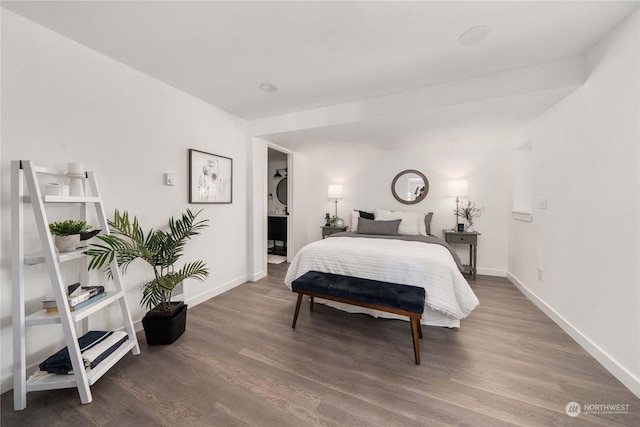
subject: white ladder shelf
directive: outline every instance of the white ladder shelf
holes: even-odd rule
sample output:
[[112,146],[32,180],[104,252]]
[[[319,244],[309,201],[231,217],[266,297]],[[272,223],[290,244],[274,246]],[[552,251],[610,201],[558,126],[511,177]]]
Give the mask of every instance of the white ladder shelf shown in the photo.
[[[38,179],[38,175],[66,176],[63,171],[37,166],[30,161],[12,161],[12,208],[11,217],[13,302],[14,410],[23,410],[26,406],[27,392],[77,387],[81,402],[85,404],[92,402],[91,386],[130,351],[135,355],[140,353],[139,346],[124,291],[121,273],[114,259],[111,266],[115,290],[109,291],[106,296],[91,304],[76,311],[70,311],[66,301],[66,287],[60,271],[60,263],[86,258],[82,250],[66,253],[56,253],[52,237],[49,231],[45,206],[71,205],[80,207],[79,219],[86,220],[89,205],[95,206],[99,226],[106,235],[110,233],[94,172],[86,172],[84,180],[93,196],[60,196],[42,195]],[[86,329],[88,317],[113,303],[119,303],[124,329],[128,335],[127,341],[98,365],[91,369],[85,369],[78,343],[75,325],[79,322]],[[28,326],[61,324],[74,373],[70,375],[45,375],[27,379],[25,331]],[[46,265],[56,303],[59,308],[59,313],[47,313],[45,309],[26,315],[25,308],[24,266],[46,263]],[[27,202],[32,206],[43,252],[35,255],[24,255],[24,207]],[[81,283],[87,286],[88,274],[82,273]],[[25,195],[25,182],[29,196]]]

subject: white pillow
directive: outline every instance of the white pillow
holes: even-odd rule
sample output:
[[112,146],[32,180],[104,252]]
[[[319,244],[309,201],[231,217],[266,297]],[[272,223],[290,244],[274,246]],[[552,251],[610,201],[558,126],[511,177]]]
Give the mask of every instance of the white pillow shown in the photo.
[[425,213],[419,212],[389,211],[379,209],[375,209],[374,214],[375,220],[390,220],[401,219],[401,221],[398,232],[401,235],[427,235],[425,221]]
[[417,215],[418,213],[418,221],[419,233],[422,235],[428,235],[426,225],[425,218],[426,220],[427,213],[421,212],[416,212]]
[[354,209],[353,211],[352,209],[351,220],[351,227],[350,227],[352,232],[357,232],[358,227],[358,223],[359,215],[360,217],[359,211]]

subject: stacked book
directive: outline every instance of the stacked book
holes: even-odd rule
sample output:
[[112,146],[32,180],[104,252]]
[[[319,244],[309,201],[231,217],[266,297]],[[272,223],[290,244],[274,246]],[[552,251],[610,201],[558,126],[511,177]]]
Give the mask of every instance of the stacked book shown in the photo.
[[[78,283],[68,286],[68,292],[67,301],[70,311],[75,311],[93,303],[97,300],[106,296],[104,286],[82,286]],[[58,307],[55,298],[51,297],[42,301],[43,307],[47,313],[58,313]]]

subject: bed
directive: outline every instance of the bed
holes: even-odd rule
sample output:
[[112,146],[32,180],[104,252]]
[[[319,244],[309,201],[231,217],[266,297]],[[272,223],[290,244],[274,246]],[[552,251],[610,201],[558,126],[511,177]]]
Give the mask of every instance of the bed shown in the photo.
[[[478,299],[461,273],[461,265],[460,260],[455,253],[443,240],[431,235],[387,235],[344,232],[335,234],[325,239],[308,244],[295,255],[285,277],[285,284],[290,290],[293,280],[312,270],[382,281],[424,287],[426,294],[425,309],[421,323],[425,325],[460,328],[460,320],[468,316],[479,303]],[[326,300],[315,301],[352,313],[365,313],[373,316],[406,320],[406,318],[392,314]]]

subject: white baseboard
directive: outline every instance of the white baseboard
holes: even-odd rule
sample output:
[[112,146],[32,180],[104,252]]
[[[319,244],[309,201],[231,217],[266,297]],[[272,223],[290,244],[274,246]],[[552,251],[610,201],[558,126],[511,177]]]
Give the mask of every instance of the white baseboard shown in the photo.
[[257,273],[249,275],[249,281],[254,282],[255,282],[267,276],[267,272],[266,271],[262,271]]
[[13,375],[11,374],[2,379],[2,381],[0,385],[0,392],[3,393],[7,392],[13,389]]
[[477,274],[498,277],[507,277],[507,271],[505,270],[486,268],[477,268]]
[[507,273],[507,278],[526,296],[552,320],[559,326],[584,349],[615,377],[633,393],[640,399],[640,379],[627,370],[595,343],[583,334],[563,317],[541,299],[514,276],[510,273]]
[[212,298],[236,287],[248,281],[248,276],[243,276],[225,283],[218,286],[194,297],[192,297],[184,302],[190,306],[195,306]]

